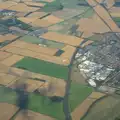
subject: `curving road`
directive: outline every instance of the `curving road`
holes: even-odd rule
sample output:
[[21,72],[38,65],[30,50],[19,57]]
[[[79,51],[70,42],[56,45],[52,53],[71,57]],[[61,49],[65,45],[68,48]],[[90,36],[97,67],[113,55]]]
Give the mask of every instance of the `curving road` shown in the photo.
[[76,53],[78,52],[79,48],[77,48],[73,55],[69,66],[67,67],[69,67],[68,78],[68,79],[66,83],[66,92],[64,98],[63,105],[63,109],[65,116],[65,120],[72,120],[70,108],[69,101],[69,94],[72,80],[71,82],[71,75],[72,67]]

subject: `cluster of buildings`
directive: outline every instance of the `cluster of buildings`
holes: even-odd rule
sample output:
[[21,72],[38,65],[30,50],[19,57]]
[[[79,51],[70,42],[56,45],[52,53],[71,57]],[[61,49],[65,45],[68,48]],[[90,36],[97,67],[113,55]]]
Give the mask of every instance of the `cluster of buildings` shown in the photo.
[[[104,33],[106,34],[102,34],[102,36],[101,40],[97,41],[95,41],[89,45],[82,49],[81,47],[78,52],[75,58],[77,62],[78,66],[78,68],[80,71],[84,76],[89,84],[94,87],[109,86],[107,87],[117,88],[120,86],[118,85],[120,81],[119,79],[120,75],[119,73],[120,73],[119,67],[120,63],[120,41],[119,35],[117,35],[114,33]],[[98,36],[99,38],[99,35]]]

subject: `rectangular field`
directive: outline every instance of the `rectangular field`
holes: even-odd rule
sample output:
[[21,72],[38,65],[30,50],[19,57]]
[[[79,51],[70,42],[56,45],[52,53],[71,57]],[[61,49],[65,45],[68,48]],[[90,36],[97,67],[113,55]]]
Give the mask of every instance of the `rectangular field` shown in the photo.
[[17,55],[13,55],[9,57],[2,61],[0,62],[3,64],[7,66],[10,66],[14,64],[25,57]]
[[[23,81],[22,82],[27,84],[28,85],[27,90],[27,92],[33,92],[45,83],[40,81],[30,79],[26,79]],[[13,90],[16,86],[16,82],[20,83],[22,81],[18,79],[18,80],[12,82],[6,87],[13,88]]]
[[48,32],[39,37],[43,37],[42,38],[54,41],[58,42],[63,43],[74,46],[79,46],[80,44],[83,40],[82,38],[74,37],[76,36],[65,35],[54,32]]
[[38,53],[30,50],[21,48],[15,47],[9,45],[7,46],[6,46],[0,49],[2,50],[13,53],[14,54],[25,56],[31,57],[39,59],[53,63],[62,65],[67,66],[71,63],[70,62],[68,59],[64,58],[62,58],[58,57],[45,54]]
[[39,73],[45,75],[52,76],[57,78],[61,78],[62,79],[67,80],[68,76],[68,67],[67,67],[60,65],[48,62],[45,61],[32,58],[29,58],[27,57],[23,59],[15,64],[15,67],[25,69],[32,72]]
[[47,61],[53,63],[62,65],[67,66],[71,63],[70,62],[69,60],[65,58],[61,58],[56,56],[51,56],[43,54],[40,55],[36,56],[35,57],[35,58]]
[[59,50],[55,48],[50,48],[41,46],[34,44],[29,43],[22,41],[18,40],[9,45],[12,46],[23,49],[29,50],[33,52],[35,52],[39,54],[42,53],[42,54],[46,54],[52,56]]
[[0,42],[9,41],[16,39],[18,36],[10,34],[5,34],[7,35],[0,35]]
[[14,10],[20,12],[32,12],[38,10],[40,8],[30,7],[29,7],[23,3],[19,3],[19,4],[9,7],[8,10]]
[[45,3],[42,3],[38,2],[40,3],[32,2],[25,2],[25,4],[27,4],[29,6],[42,7],[46,6],[45,5]]
[[62,43],[57,42],[43,39],[42,38],[38,38],[34,36],[31,36],[27,35],[23,37],[19,40],[22,40],[29,43],[36,44],[41,44],[41,46],[45,46],[51,48],[56,48],[60,49],[64,47],[64,44]]
[[3,47],[1,50],[4,50],[8,52],[12,52],[11,53],[23,56],[34,57],[38,55],[39,55],[39,54],[30,50],[16,47],[13,47],[8,45],[8,46]]

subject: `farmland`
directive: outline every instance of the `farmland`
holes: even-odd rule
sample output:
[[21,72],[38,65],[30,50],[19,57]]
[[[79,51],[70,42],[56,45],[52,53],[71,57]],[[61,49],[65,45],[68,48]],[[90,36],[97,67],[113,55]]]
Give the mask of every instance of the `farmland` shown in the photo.
[[[58,78],[59,78],[67,80],[68,72],[68,68],[66,67],[55,64],[49,63],[41,60],[41,61],[36,59],[28,58],[24,58],[24,59],[15,64],[15,67],[19,68],[23,69],[22,68],[29,71],[38,73],[43,74],[47,74],[45,75],[52,76]],[[56,71],[58,72],[55,72]]]
[[[119,46],[120,28],[120,12],[119,3],[111,0],[105,3],[100,0],[28,0],[0,0],[0,110],[2,111],[0,115],[0,120],[22,120],[22,115],[16,103],[17,95],[15,90],[16,86],[22,83],[27,83],[27,91],[29,96],[28,115],[34,120],[42,119],[43,120],[94,120],[112,120],[119,116],[119,95],[116,95],[116,87],[119,93],[119,73],[118,64],[119,66],[119,55],[120,51]],[[117,74],[117,78],[108,79],[109,77],[113,77]],[[110,110],[111,108],[115,111],[114,112]]]

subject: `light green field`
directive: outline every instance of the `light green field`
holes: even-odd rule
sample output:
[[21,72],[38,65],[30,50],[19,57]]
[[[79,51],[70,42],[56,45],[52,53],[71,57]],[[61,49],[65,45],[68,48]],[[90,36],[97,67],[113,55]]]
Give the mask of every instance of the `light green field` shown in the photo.
[[73,0],[75,1],[71,0],[56,0],[50,3],[46,4],[42,10],[46,12],[53,12],[58,10],[62,10],[63,8],[67,8],[81,10],[85,10],[89,8],[89,6],[83,6],[85,5],[81,6],[77,5],[79,3],[85,4],[88,3],[84,0]]
[[16,93],[10,89],[2,86],[0,86],[0,102],[4,102],[12,104],[15,104],[16,100]]
[[44,40],[40,38],[38,38],[34,36],[31,36],[27,35],[21,38],[21,40],[22,40],[29,43],[36,44],[40,44],[48,46],[46,47],[55,48],[59,48],[60,49],[64,47],[64,44],[52,41],[48,40]]
[[113,21],[120,22],[120,17],[115,17],[111,19],[115,20]]
[[44,99],[43,96],[38,95],[34,94],[31,94],[30,97],[29,109],[36,112],[50,116],[57,119],[58,120],[64,120],[64,118],[63,107],[62,102],[52,102],[52,103],[48,100],[50,99],[45,99],[47,100],[43,101]]

